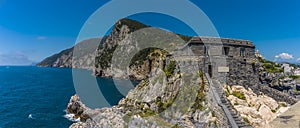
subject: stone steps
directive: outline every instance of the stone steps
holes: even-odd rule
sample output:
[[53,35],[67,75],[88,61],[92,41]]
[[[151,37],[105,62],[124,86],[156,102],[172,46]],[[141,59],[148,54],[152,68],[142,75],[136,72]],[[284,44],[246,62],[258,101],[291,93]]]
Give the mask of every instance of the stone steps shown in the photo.
[[249,124],[245,123],[241,117],[231,104],[230,101],[228,101],[222,87],[219,86],[221,85],[217,86],[219,85],[215,82],[213,82],[213,86],[215,87],[216,91],[220,97],[222,104],[224,104],[224,106],[226,106],[230,113],[233,119],[239,128],[252,128]]

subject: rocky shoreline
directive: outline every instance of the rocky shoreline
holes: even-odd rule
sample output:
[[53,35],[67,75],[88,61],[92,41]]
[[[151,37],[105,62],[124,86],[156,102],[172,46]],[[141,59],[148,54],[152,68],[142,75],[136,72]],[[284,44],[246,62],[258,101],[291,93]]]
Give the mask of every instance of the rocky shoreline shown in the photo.
[[[175,73],[172,77],[168,78],[164,77],[160,78],[159,72],[156,73],[158,77],[151,80],[144,80],[129,92],[127,96],[119,101],[118,105],[107,108],[101,108],[91,109],[85,106],[80,100],[79,96],[76,95],[72,96],[66,110],[67,114],[74,114],[74,118],[81,120],[71,125],[70,128],[94,128],[101,127],[113,128],[136,127],[143,127],[145,128],[150,127],[154,128],[185,127],[223,127],[229,125],[222,111],[213,101],[207,99],[211,99],[209,93],[210,91],[208,86],[204,81],[203,76],[196,76],[190,78],[197,83],[189,83],[197,86],[191,86],[195,89],[182,89],[184,83],[180,83],[181,79],[180,74]],[[192,95],[193,93],[196,94],[195,101],[189,105],[186,103]],[[197,90],[196,87],[203,87],[197,92],[193,92],[193,90]],[[180,93],[184,93],[186,95],[179,96]]]
[[[77,95],[72,96],[66,110],[67,114],[73,114],[73,118],[81,121],[71,125],[70,128],[111,127],[190,127],[230,127],[230,118],[226,115],[224,111],[217,102],[217,99],[212,96],[214,92],[210,85],[206,83],[208,78],[203,76],[203,72],[207,73],[214,79],[229,84],[224,89],[231,104],[240,114],[244,121],[255,127],[265,127],[271,121],[288,108],[287,104],[295,104],[298,100],[294,95],[298,91],[294,81],[295,76],[285,72],[283,67],[279,64],[264,59],[258,52],[254,55],[255,46],[251,41],[236,40],[224,38],[202,38],[196,37],[191,39],[180,35],[181,39],[177,38],[176,34],[157,29],[152,29],[148,26],[133,20],[127,19],[122,19],[115,24],[110,35],[104,37],[99,46],[85,48],[87,44],[81,43],[73,48],[61,52],[46,59],[38,65],[43,66],[92,69],[95,76],[101,77],[129,79],[142,81],[135,88],[130,91],[126,97],[119,101],[119,104],[110,108],[103,108],[91,109],[85,106]],[[137,42],[164,44],[167,47],[175,47],[176,41],[180,42],[183,38],[190,45],[185,45],[181,50],[179,56],[173,53],[168,53],[163,49],[154,48],[142,49],[142,45]],[[212,43],[211,48],[222,48],[227,53],[219,53],[213,50],[209,53],[207,48],[202,41],[206,40]],[[217,67],[221,65],[212,65],[218,62],[211,62],[222,58],[226,57],[228,65],[223,65],[224,67]],[[184,56],[185,49],[192,49],[194,53],[198,53],[197,57]],[[224,41],[225,47],[213,46],[216,40]],[[100,43],[100,38],[89,40],[95,44]],[[128,60],[123,60],[123,58],[131,58],[130,66],[126,65]],[[179,94],[182,89],[187,96],[180,97]],[[113,56],[119,57],[117,63],[113,63]],[[144,29],[148,30],[133,34],[133,32],[140,29]],[[192,103],[186,103],[190,98],[195,98]],[[143,38],[139,40],[139,33],[144,33]],[[288,92],[279,90],[288,87]],[[178,62],[174,60],[174,57],[181,58]],[[136,53],[132,56],[123,53]],[[79,54],[85,51],[89,54]],[[80,51],[73,52],[74,48]],[[165,37],[172,38],[171,41]],[[134,52],[139,50],[139,54]],[[211,57],[216,59],[209,60]],[[150,40],[153,38],[157,40]]]

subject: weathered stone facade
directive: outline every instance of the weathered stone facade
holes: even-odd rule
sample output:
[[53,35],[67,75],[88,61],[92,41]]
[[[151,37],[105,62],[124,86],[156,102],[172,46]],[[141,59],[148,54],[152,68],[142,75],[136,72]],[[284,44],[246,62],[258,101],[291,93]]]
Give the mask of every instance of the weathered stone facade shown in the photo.
[[255,46],[252,42],[244,40],[239,40],[224,38],[200,37],[193,37],[179,52],[173,53],[175,58],[179,61],[179,65],[188,65],[194,68],[198,67],[201,70],[208,73],[212,78],[216,78],[220,80],[220,81],[229,85],[242,85],[246,87],[251,85],[255,85],[259,83],[258,74],[258,66],[255,55]]

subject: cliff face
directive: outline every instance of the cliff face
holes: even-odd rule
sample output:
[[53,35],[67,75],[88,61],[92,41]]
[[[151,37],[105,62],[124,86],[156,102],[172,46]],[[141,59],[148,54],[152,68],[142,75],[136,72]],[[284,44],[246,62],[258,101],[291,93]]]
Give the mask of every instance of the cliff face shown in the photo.
[[[45,59],[41,62],[37,64],[37,66],[44,67],[50,67],[69,68],[76,68],[89,69],[93,69],[94,65],[94,61],[92,61],[92,58],[96,57],[95,56],[96,49],[98,46],[101,40],[101,38],[93,38],[95,39],[91,39],[85,40],[79,43],[73,47],[62,51],[62,52],[59,53],[49,57]],[[74,57],[73,56],[73,52],[75,48],[78,51],[76,52],[81,52],[84,54],[75,54],[78,56]]]
[[[148,26],[132,20],[124,19],[117,22],[112,30],[111,34],[102,39],[93,39],[85,41],[72,48],[63,51],[46,59],[37,65],[41,66],[56,67],[79,68],[93,69],[95,76],[109,77],[113,77],[142,80],[142,82],[134,89],[130,91],[126,97],[119,102],[119,104],[111,108],[91,109],[85,106],[76,95],[71,98],[67,108],[68,113],[74,114],[74,118],[82,120],[73,124],[70,128],[85,127],[174,127],[228,127],[228,122],[222,109],[212,97],[212,90],[208,85],[205,78],[201,72],[196,76],[188,74],[183,74],[177,63],[172,61],[164,49],[150,48],[144,49],[140,42],[147,44],[151,43],[170,48],[174,47],[178,40],[172,36],[174,34],[161,30],[152,29]],[[260,74],[260,81],[264,78],[261,71],[257,68],[262,64],[249,62],[248,66],[234,64],[235,60],[229,60],[230,64],[230,69],[234,69],[230,76],[233,80],[229,81],[229,85],[239,84],[247,88],[251,85],[259,84],[258,79]],[[247,112],[250,103],[258,107],[254,109],[261,109],[260,114],[254,116],[263,116],[265,112],[268,114],[275,108],[271,108],[267,103],[259,104],[252,100],[242,101],[230,95],[230,102],[243,113],[245,118],[249,118],[250,122],[255,124],[256,119],[251,120],[252,115]],[[258,93],[262,92],[278,101],[285,101],[291,104],[295,102],[294,99],[270,89],[267,85],[260,88],[257,86],[252,86],[256,94],[251,91],[248,92],[244,89],[236,90],[249,95],[250,98],[262,100],[267,97],[259,97]],[[132,58],[129,61],[129,67],[124,68],[125,62],[122,58]],[[113,58],[117,56],[121,60],[115,63]],[[247,80],[246,84],[241,82],[233,81],[236,80]],[[185,41],[190,38],[178,35]],[[83,52],[76,53],[76,57],[73,51],[75,49]],[[265,119],[259,118],[260,123],[264,123]],[[134,53],[134,51],[140,51],[136,54],[134,54],[130,57],[130,53]],[[139,38],[142,37],[149,37],[144,40]],[[236,102],[245,106],[237,106]],[[187,100],[194,100],[188,104]],[[264,111],[265,106],[270,107]],[[136,30],[148,30],[136,32]],[[183,92],[186,96],[180,96]],[[256,115],[258,111],[253,111]],[[94,57],[96,61],[92,61]],[[187,66],[187,70],[191,69]],[[264,107],[258,105],[265,105]]]
[[62,51],[61,52],[56,54],[49,57],[48,57],[39,63],[38,62],[37,66],[44,67],[71,67],[71,59],[73,52],[73,47]]
[[[109,77],[116,76],[121,77],[125,77],[121,75],[118,75],[118,72],[115,72],[111,70],[111,63],[113,55],[119,45],[127,42],[132,43],[135,41],[130,37],[132,32],[136,31],[143,28],[147,28],[148,26],[133,20],[126,19],[122,19],[115,24],[113,29],[111,33],[96,50],[95,62],[95,67],[94,72],[96,76]],[[144,50],[142,54],[142,57],[133,61],[140,61],[140,65],[132,65],[129,67],[131,71],[130,77],[137,79],[144,79],[149,72],[149,68],[148,67],[149,65],[148,56],[151,52],[148,50]],[[129,53],[130,49],[123,51]],[[137,55],[136,57],[137,57],[141,55]]]
[[299,101],[300,100],[295,97],[299,94],[295,93],[298,91],[296,87],[297,87],[296,79],[299,77],[289,74],[285,73],[283,68],[280,64],[270,61],[268,61],[260,57],[259,58],[259,67],[258,69],[259,73],[258,75],[260,83],[261,84],[258,89],[265,94],[271,97],[277,101],[287,102],[288,104],[292,104],[292,105]]
[[[203,74],[196,75],[186,74],[188,76],[184,76],[174,68],[167,68],[175,71],[168,77],[164,75],[163,71],[159,70],[153,71],[154,77],[148,80],[144,80],[134,89],[129,92],[127,96],[120,101],[119,104],[110,108],[92,109],[88,108],[82,103],[77,95],[73,96],[70,101],[67,108],[67,112],[74,114],[74,118],[80,119],[80,121],[71,125],[70,128],[76,128],[81,127],[86,128],[105,127],[112,128],[119,127],[117,128],[130,127],[150,127],[157,128],[161,127],[165,128],[174,127],[190,127],[188,128],[199,127],[207,128],[214,127],[227,127],[228,123],[227,120],[219,106],[212,100],[211,91]],[[172,64],[163,65],[163,61],[157,60],[160,64],[153,68],[156,69],[166,67],[177,67]],[[188,78],[188,81],[183,80]],[[189,102],[191,100],[194,102]]]
[[[147,26],[139,24],[135,27],[130,26],[133,21],[121,20],[115,26],[112,32],[97,50],[95,68],[95,74],[98,76],[125,78],[128,76],[135,79],[143,79],[133,90],[131,90],[125,98],[119,101],[119,104],[110,108],[92,109],[85,106],[80,100],[78,96],[73,96],[70,101],[67,108],[68,113],[74,114],[74,118],[80,118],[80,122],[72,124],[71,128],[82,127],[143,127],[225,127],[229,124],[221,109],[210,95],[211,91],[207,84],[203,75],[200,71],[195,75],[196,70],[188,68],[184,71],[179,68],[177,64],[172,58],[168,58],[168,53],[164,50],[175,47],[177,43],[182,43],[182,39],[175,34],[158,29],[146,28]],[[155,46],[165,47],[166,49],[150,48],[144,49],[143,43],[148,44],[152,43]],[[132,58],[129,62],[129,68],[124,68],[125,60],[122,58]],[[116,55],[120,60],[115,64],[111,58]],[[145,29],[136,33],[132,32],[141,29]],[[134,51],[138,51],[138,54],[131,55]]]
[[[130,43],[135,41],[132,38],[131,33],[138,30],[143,28],[147,28],[148,26],[133,20],[127,19],[122,19],[115,24],[110,34],[102,39],[98,38],[86,40],[79,43],[75,46],[69,49],[64,50],[61,52],[45,59],[41,62],[37,64],[37,66],[44,67],[76,68],[89,69],[94,70],[94,75],[104,77],[108,77],[117,76],[122,78],[131,79],[139,79],[137,80],[145,79],[150,71],[149,65],[151,67],[149,60],[150,54],[156,49],[147,49],[143,50],[133,57],[132,62],[130,65],[130,69],[129,78],[119,74],[119,76],[117,72],[111,70],[111,63],[113,55],[116,49],[120,43]],[[130,52],[129,50],[124,52]],[[188,38],[183,36],[181,37]]]
[[[86,40],[80,43],[74,47],[63,51],[59,53],[47,58],[38,64],[36,65],[43,67],[56,67],[75,68],[79,68],[90,69],[94,71],[94,76],[109,77],[117,77],[129,79],[134,79],[141,80],[146,78],[151,70],[151,66],[155,65],[150,55],[156,52],[159,53],[155,48],[140,49],[136,49],[141,41],[137,39],[140,32],[135,32],[142,29],[149,28],[149,26],[133,20],[127,19],[122,19],[115,24],[113,28],[111,33],[107,36],[101,39],[92,39]],[[118,69],[112,70],[112,62],[113,54],[116,54],[116,49],[118,51],[122,50],[122,52],[129,53],[137,50],[141,50],[131,58],[129,67],[128,72],[124,73],[124,69],[121,73]],[[160,30],[156,30],[149,30],[156,32],[152,33],[148,31],[143,33],[150,36],[149,38],[161,38],[160,43],[171,42],[161,35],[170,36],[170,37],[175,34]],[[190,37],[177,34],[182,39],[186,42],[192,37]],[[118,55],[125,57],[122,53]],[[150,39],[147,43],[152,43]]]

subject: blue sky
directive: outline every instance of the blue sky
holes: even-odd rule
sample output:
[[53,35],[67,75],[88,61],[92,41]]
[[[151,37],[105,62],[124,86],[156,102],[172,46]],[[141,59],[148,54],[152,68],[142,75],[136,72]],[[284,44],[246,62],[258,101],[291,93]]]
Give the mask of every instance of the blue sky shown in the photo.
[[[77,36],[82,26],[91,14],[108,1],[102,0],[27,0],[0,0],[0,65],[22,65],[40,61],[44,58],[74,45]],[[283,60],[295,62],[300,58],[300,54],[299,50],[300,46],[300,0],[294,0],[279,1],[267,0],[192,0],[197,6],[203,10],[213,23],[218,31],[221,37],[244,39],[253,41],[262,54],[269,60]],[[187,35],[193,35],[193,32],[186,26],[180,22],[165,16],[150,14],[132,16],[131,18],[141,21],[152,26],[161,27],[179,33]]]

